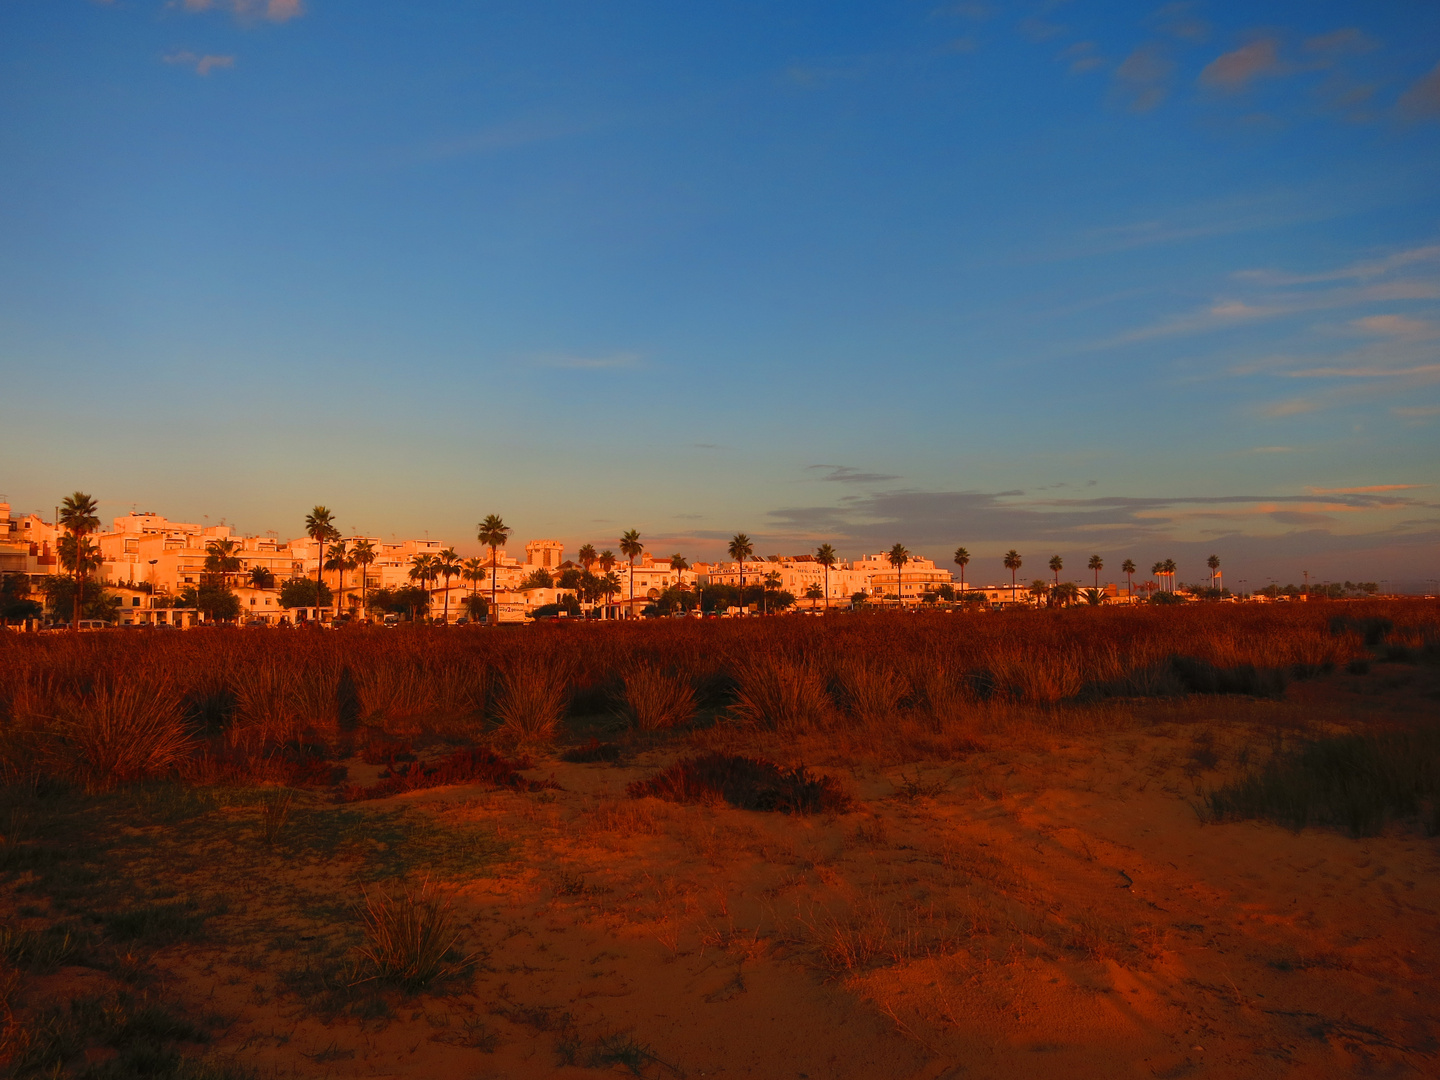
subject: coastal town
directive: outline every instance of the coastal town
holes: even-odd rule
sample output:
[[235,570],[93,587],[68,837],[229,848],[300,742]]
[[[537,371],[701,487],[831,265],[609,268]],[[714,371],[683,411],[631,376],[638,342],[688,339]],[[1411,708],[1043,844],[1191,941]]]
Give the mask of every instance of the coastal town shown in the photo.
[[[1096,554],[1085,565],[1092,581],[1061,580],[1064,559],[1051,557],[1044,577],[1022,580],[1023,559],[1012,549],[1002,560],[1012,580],[979,584],[965,577],[971,556],[962,546],[954,555],[958,573],[902,547],[842,560],[828,543],[810,552],[761,554],[743,533],[730,542],[730,561],[688,561],[681,553],[653,554],[636,532],[625,533],[611,548],[586,544],[572,554],[559,539],[530,539],[512,555],[509,530],[495,517],[479,526],[480,555],[463,558],[443,540],[341,534],[325,507],[315,507],[299,537],[245,534],[230,525],[174,521],[149,510],[116,516],[106,531],[90,507],[69,505],[90,498],[76,492],[50,521],[35,513],[13,514],[9,503],[0,502],[0,567],[13,610],[5,619],[39,626],[45,620],[91,625],[191,627],[214,621],[256,626],[418,621],[455,625],[585,616],[608,620],[663,615],[802,613],[870,606],[964,606],[978,610],[1079,603],[1121,605],[1156,599],[1238,599],[1223,588],[1219,559],[1211,557],[1205,586],[1176,586],[1174,562],[1154,563],[1150,578],[1136,582],[1137,566],[1128,558],[1118,568],[1123,580],[1101,580],[1106,563]],[[1346,582],[1341,591],[1373,595],[1375,586]],[[90,591],[77,606],[72,583],[82,577]],[[1283,589],[1256,599],[1287,599]]]

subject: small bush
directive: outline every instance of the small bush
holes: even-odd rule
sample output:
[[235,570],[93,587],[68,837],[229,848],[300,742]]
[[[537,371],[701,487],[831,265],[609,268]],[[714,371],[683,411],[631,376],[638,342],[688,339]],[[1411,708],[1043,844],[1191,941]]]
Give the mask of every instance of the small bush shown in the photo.
[[707,802],[720,799],[740,809],[804,814],[813,813],[845,812],[853,801],[830,776],[811,776],[805,767],[789,769],[764,759],[716,753],[682,759],[655,776],[632,782],[626,790],[631,797],[653,796],[677,803]]
[[693,718],[695,710],[695,696],[688,679],[668,673],[653,665],[641,664],[632,669],[625,677],[624,691],[627,708],[635,727],[641,730],[655,730],[671,728],[687,723]]
[[1271,761],[1266,767],[1218,790],[1208,797],[1209,810],[1216,819],[1270,818],[1299,829],[1313,823],[1339,826],[1358,836],[1376,835],[1391,818],[1417,816],[1428,801],[1434,813],[1440,794],[1440,727],[1419,731],[1345,736],[1306,743],[1297,753]]
[[411,992],[421,990],[442,976],[451,976],[461,973],[475,962],[475,956],[461,956],[455,953],[459,932],[452,914],[452,900],[440,895],[427,879],[418,888],[393,894],[378,891],[373,896],[367,893],[360,916],[367,943],[358,950],[362,970],[356,982],[379,981],[392,984]]
[[367,745],[362,752],[362,760],[368,765],[393,765],[398,762],[413,762],[416,758],[410,742],[381,740]]
[[387,771],[376,784],[369,787],[352,786],[343,794],[347,802],[388,797],[400,793],[448,785],[482,783],[518,791],[534,791],[559,787],[553,780],[533,781],[521,776],[518,770],[532,768],[532,763],[527,759],[510,760],[487,748],[478,747],[460,750],[446,757],[429,762],[396,765]]

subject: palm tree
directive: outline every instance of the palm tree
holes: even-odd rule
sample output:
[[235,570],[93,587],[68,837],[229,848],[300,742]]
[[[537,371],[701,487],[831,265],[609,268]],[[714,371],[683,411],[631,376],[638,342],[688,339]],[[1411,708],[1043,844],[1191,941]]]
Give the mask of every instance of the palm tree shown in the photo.
[[603,549],[596,560],[601,570],[600,579],[601,585],[600,594],[606,601],[607,607],[610,594],[606,589],[605,584],[608,578],[613,577],[618,583],[618,577],[612,574],[613,568],[618,560],[610,549]]
[[1050,584],[1043,581],[1043,579],[1033,579],[1028,591],[1038,608],[1041,598],[1050,596]]
[[764,591],[762,595],[765,602],[763,609],[764,613],[768,615],[768,600],[772,591],[778,590],[781,583],[781,575],[776,571],[772,570],[766,574],[763,583]]
[[368,568],[375,562],[377,557],[372,541],[366,539],[356,540],[351,550],[351,557],[362,576],[362,596],[361,613],[362,619],[368,610],[367,602]]
[[1134,588],[1133,583],[1133,576],[1137,571],[1137,567],[1133,559],[1127,558],[1122,564],[1121,570],[1127,575],[1127,596],[1133,599]]
[[305,519],[306,531],[308,536],[318,544],[317,568],[317,616],[323,579],[324,548],[326,541],[338,536],[338,531],[333,523],[333,514],[324,505],[316,505]]
[[590,571],[597,560],[596,551],[592,544],[587,543],[579,549],[577,556],[579,561],[585,570]]
[[753,543],[745,533],[735,534],[730,542],[727,549],[730,556],[738,561],[739,573],[740,603],[742,615],[745,609],[744,578],[744,561],[753,554]]
[[97,502],[90,495],[77,491],[62,500],[58,523],[71,535],[71,558],[67,565],[75,575],[76,589],[73,613],[73,628],[78,631],[85,577],[89,570],[99,568],[98,554],[87,540],[89,534],[97,531],[100,525]]
[[962,546],[956,549],[953,560],[960,568],[961,572],[961,593],[963,597],[965,590],[965,570],[970,560],[970,554],[966,548]]
[[[675,585],[678,591],[682,586],[682,578],[683,572],[689,568],[688,560],[680,553],[674,553],[669,559],[672,572],[676,575]],[[682,615],[685,609],[682,602],[681,607]]]
[[344,572],[354,564],[349,559],[350,553],[344,540],[336,539],[331,546],[331,554],[324,564],[324,570],[332,570],[337,572],[336,615],[343,610],[344,602]]
[[227,584],[230,575],[239,573],[241,569],[241,561],[237,553],[241,548],[239,541],[227,538],[210,541],[206,546],[206,557],[204,561],[204,571],[216,584]]
[[487,617],[487,623],[498,626],[498,614],[496,608],[496,595],[497,577],[496,572],[498,548],[506,543],[511,533],[511,529],[507,527],[499,516],[491,514],[477,528],[478,541],[491,548],[491,569],[492,601]]
[[438,577],[437,562],[436,557],[427,553],[413,555],[408,576],[412,581],[417,582],[421,588],[426,590],[428,596],[429,584]]
[[1211,573],[1211,589],[1215,588],[1220,566],[1220,561],[1217,555],[1213,554],[1207,558],[1207,564]]
[[456,551],[453,547],[448,547],[439,552],[436,563],[436,568],[439,574],[445,579],[444,617],[444,625],[448,625],[448,604],[451,578],[461,575],[463,566]]
[[1012,605],[1015,601],[1016,583],[1016,574],[1022,565],[1022,557],[1016,550],[1012,549],[1004,556],[1004,566],[1012,572]]
[[478,584],[486,579],[486,573],[483,560],[478,557],[471,557],[463,562],[461,575],[462,579],[471,583],[471,599],[475,597]]
[[633,618],[634,582],[634,563],[636,558],[643,554],[644,549],[637,531],[632,529],[625,532],[620,539],[619,547],[623,555],[627,557],[629,561],[630,610],[628,614]]
[[1059,570],[1063,569],[1063,559],[1058,555],[1054,555],[1049,562],[1049,567],[1053,572],[1055,577],[1054,584],[1058,586],[1059,582],[1058,577]]
[[903,566],[910,561],[910,554],[903,544],[896,543],[887,555],[887,561],[897,570],[897,599],[898,605],[903,607]]
[[1174,593],[1174,579],[1178,568],[1176,562],[1172,559],[1167,558],[1164,562],[1163,566],[1163,570],[1169,580],[1169,591]]
[[251,587],[258,589],[269,589],[274,587],[274,575],[267,567],[256,565],[250,568],[249,572]]
[[828,612],[829,602],[828,577],[830,570],[838,561],[838,556],[832,545],[827,542],[816,548],[815,559],[825,570],[825,607]]
[[[613,570],[607,570],[600,579],[599,584],[608,604],[611,597],[621,589],[621,583],[619,577]],[[613,557],[610,565],[614,565]]]
[[1096,554],[1090,557],[1087,566],[1095,572],[1095,588],[1099,590],[1098,576],[1100,571],[1103,570],[1104,564],[1100,555]]

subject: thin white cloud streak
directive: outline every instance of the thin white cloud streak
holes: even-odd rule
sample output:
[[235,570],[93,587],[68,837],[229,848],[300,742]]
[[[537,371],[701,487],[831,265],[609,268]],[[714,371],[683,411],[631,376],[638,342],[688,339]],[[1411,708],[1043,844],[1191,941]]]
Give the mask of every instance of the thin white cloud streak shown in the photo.
[[224,69],[233,68],[236,58],[232,55],[217,55],[213,54],[201,55],[188,51],[181,51],[163,57],[163,62],[172,65],[188,67],[201,76],[206,76],[213,70],[219,68]]

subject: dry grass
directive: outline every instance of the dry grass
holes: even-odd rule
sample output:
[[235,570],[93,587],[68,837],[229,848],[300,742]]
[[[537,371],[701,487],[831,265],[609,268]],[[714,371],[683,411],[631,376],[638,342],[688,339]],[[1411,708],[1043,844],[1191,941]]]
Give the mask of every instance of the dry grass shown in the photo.
[[85,693],[66,695],[59,700],[51,750],[63,771],[91,791],[104,790],[119,783],[157,776],[169,771],[188,755],[194,744],[181,715],[179,697],[167,679],[154,682],[138,679],[100,682]]
[[566,693],[566,676],[549,657],[537,654],[524,654],[512,660],[503,675],[494,713],[500,724],[498,735],[504,742],[519,746],[548,744],[553,741],[564,712]]
[[460,932],[453,914],[453,900],[438,891],[428,878],[417,887],[390,893],[378,890],[373,894],[367,892],[359,913],[367,943],[358,949],[361,970],[355,982],[377,980],[414,992],[429,986],[439,978],[460,974],[475,963],[476,956],[461,956],[454,951],[460,939]]
[[695,715],[695,696],[688,679],[665,671],[651,664],[639,664],[625,676],[625,701],[634,726],[640,730],[649,731],[672,728],[688,723]]

